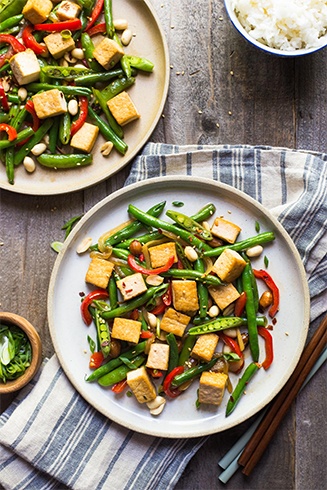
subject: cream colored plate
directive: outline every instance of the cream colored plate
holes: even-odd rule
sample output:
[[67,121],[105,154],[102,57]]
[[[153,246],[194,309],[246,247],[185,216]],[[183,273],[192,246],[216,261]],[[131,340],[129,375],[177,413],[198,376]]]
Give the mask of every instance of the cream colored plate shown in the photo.
[[[193,437],[222,431],[243,422],[264,407],[280,390],[293,372],[304,346],[309,322],[309,295],[304,269],[297,250],[285,230],[262,206],[245,194],[227,185],[203,179],[181,176],[152,179],[129,186],[111,195],[94,206],[76,226],[66,241],[55,263],[51,278],[48,297],[48,316],[51,335],[57,355],[64,370],[77,391],[100,412],[122,425],[152,435],[170,437]],[[93,327],[86,327],[80,316],[80,292],[88,293],[91,289],[84,280],[90,259],[88,254],[79,257],[75,248],[86,237],[92,237],[94,242],[105,232],[128,219],[127,208],[130,202],[144,211],[160,201],[166,201],[166,209],[172,209],[172,201],[184,201],[183,213],[192,215],[210,201],[217,206],[217,215],[223,215],[243,228],[239,239],[255,235],[255,222],[259,221],[262,231],[273,230],[276,236],[275,242],[266,245],[264,254],[269,258],[269,271],[280,289],[280,309],[273,330],[275,361],[267,372],[261,369],[247,388],[247,392],[231,415],[225,418],[225,409],[228,398],[227,391],[221,407],[201,407],[198,411],[195,406],[197,381],[179,398],[168,401],[160,417],[152,417],[145,405],[138,404],[134,397],[128,398],[126,394],[114,395],[111,390],[102,388],[96,383],[86,383],[85,378],[88,374],[89,347],[87,341],[87,335],[95,336]],[[255,268],[264,268],[264,259],[262,255],[254,261]],[[264,349],[260,337],[261,350],[260,363],[264,357]],[[237,382],[237,375],[231,375],[233,385]],[[246,363],[251,362],[247,354]]]
[[37,164],[37,170],[32,174],[28,174],[21,164],[15,171],[15,185],[8,184],[4,165],[0,163],[0,187],[14,192],[33,195],[52,195],[66,193],[86,188],[108,178],[130,162],[148,140],[156,125],[162,113],[168,90],[169,80],[169,69],[168,50],[163,32],[153,8],[148,0],[114,0],[113,5],[113,14],[115,18],[124,18],[128,20],[130,28],[135,35],[130,45],[126,48],[126,52],[138,56],[142,56],[151,60],[156,65],[152,74],[146,74],[139,72],[135,84],[128,91],[141,115],[140,119],[131,123],[124,128],[124,139],[129,147],[126,156],[121,156],[115,149],[107,159],[101,155],[99,149],[104,140],[100,136],[93,151],[94,160],[92,165],[79,169],[59,170],[47,169]]

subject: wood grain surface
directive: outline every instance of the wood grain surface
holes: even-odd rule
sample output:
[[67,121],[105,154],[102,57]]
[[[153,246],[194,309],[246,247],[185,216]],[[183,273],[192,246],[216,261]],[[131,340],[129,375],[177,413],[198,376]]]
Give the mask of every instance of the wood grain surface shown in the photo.
[[[306,57],[295,59],[281,59],[266,54],[250,46],[233,28],[226,16],[223,0],[151,0],[166,35],[170,53],[171,79],[168,97],[163,116],[151,137],[151,141],[175,144],[237,144],[268,145],[326,152],[327,102],[327,49]],[[86,212],[97,202],[123,185],[129,170],[128,166],[112,178],[91,188],[66,195],[43,197],[21,195],[0,190],[0,307],[2,311],[11,311],[26,317],[37,329],[42,337],[44,356],[52,356],[53,350],[47,324],[46,302],[49,279],[56,255],[50,248],[51,241],[63,239],[62,225],[72,217]],[[218,461],[237,440],[249,425],[250,421],[228,431],[209,437],[206,443],[189,464],[175,489],[182,490],[213,490],[225,488],[229,490],[321,490],[327,487],[326,432],[326,368],[324,366],[299,396],[251,477],[245,477],[239,472],[225,485],[218,480],[219,472]],[[2,411],[8,403],[8,398],[0,400]]]

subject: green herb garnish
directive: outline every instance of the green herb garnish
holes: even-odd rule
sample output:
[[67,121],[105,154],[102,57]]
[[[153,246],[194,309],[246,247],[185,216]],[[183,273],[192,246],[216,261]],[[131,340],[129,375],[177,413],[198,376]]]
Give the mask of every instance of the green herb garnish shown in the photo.
[[26,369],[31,365],[32,353],[31,345],[27,336],[21,329],[15,326],[10,326],[0,324],[0,379],[4,384],[8,381],[16,379],[25,373]]

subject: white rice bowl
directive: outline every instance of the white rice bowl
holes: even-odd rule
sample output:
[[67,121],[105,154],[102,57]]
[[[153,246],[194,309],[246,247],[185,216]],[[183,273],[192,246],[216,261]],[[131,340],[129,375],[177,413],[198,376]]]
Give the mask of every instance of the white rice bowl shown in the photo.
[[308,50],[312,51],[326,45],[327,41],[327,0],[230,0],[229,4],[233,14],[235,14],[239,22],[246,32],[253,40],[270,48],[287,52],[299,50]]

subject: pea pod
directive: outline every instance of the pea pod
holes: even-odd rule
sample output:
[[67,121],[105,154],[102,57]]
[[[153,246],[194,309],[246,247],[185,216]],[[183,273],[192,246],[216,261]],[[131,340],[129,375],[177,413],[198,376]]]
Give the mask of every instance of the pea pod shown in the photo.
[[196,221],[190,217],[177,211],[167,210],[166,215],[174,221],[185,229],[199,236],[205,240],[212,240],[212,235],[210,231],[206,229]]
[[104,15],[106,27],[106,32],[109,38],[113,38],[115,31],[113,21],[112,4],[112,0],[104,0]]
[[126,55],[126,58],[130,66],[137,69],[142,70],[140,71],[152,72],[154,68],[154,64],[149,60],[145,58],[136,56]]
[[247,385],[254,375],[258,370],[260,366],[256,362],[252,362],[252,363],[248,365],[243,374],[239,380],[233,392],[230,397],[226,407],[226,417],[230,415],[235,408],[243,394],[245,389]]
[[194,215],[192,217],[193,220],[199,222],[200,222],[204,221],[208,219],[214,214],[216,210],[216,206],[212,203],[209,203],[202,208]]
[[2,0],[0,4],[0,16],[3,22],[9,18],[11,18],[19,14],[21,14],[23,8],[27,2],[27,0]]
[[33,128],[29,127],[24,129],[18,133],[16,138],[12,141],[6,140],[1,140],[0,143],[0,150],[4,150],[4,149],[12,147],[34,134]]
[[93,120],[98,127],[101,133],[105,138],[107,140],[112,142],[114,146],[121,154],[125,155],[128,149],[128,146],[113,130],[101,117],[97,115],[95,111],[90,107],[89,107],[88,111],[89,115]]
[[254,362],[257,362],[259,358],[259,348],[257,324],[255,304],[253,290],[252,286],[251,271],[250,273],[251,265],[247,263],[242,273],[242,279],[243,289],[246,294],[246,301],[245,308],[248,321],[248,325],[249,343],[252,357]]
[[172,277],[176,279],[178,278],[183,279],[189,279],[201,282],[205,284],[216,286],[222,285],[221,281],[218,277],[211,274],[204,275],[203,273],[195,270],[189,269],[170,269],[170,270],[162,274],[165,277]]
[[[201,319],[205,318],[207,314],[208,306],[209,293],[207,288],[203,282],[199,281],[198,280],[197,287],[198,296],[199,304],[199,315]],[[205,271],[205,267],[204,262],[202,258],[198,258],[194,263],[194,270],[201,273],[202,275]]]
[[123,138],[124,134],[124,133],[121,127],[114,118],[111,113],[108,107],[106,102],[101,93],[100,91],[94,88],[92,89],[94,97],[100,106],[109,124],[109,125],[117,135],[119,138]]
[[257,245],[261,245],[272,241],[276,238],[274,232],[265,232],[255,236],[235,243],[231,245],[227,245],[218,247],[213,249],[204,251],[203,255],[209,257],[213,257],[218,256],[222,254],[224,250],[228,249],[233,250],[238,252],[246,250]]
[[45,135],[53,124],[53,120],[49,118],[44,121],[44,122],[34,134],[27,143],[22,146],[15,154],[14,159],[14,164],[15,166],[19,165],[30,152],[33,147],[40,142]]
[[[231,328],[234,328],[248,325],[248,318],[244,317],[218,317],[213,320],[203,324],[192,327],[188,330],[189,336],[198,335],[220,331]],[[263,326],[267,326],[267,321],[266,317],[257,317],[256,320],[257,325]]]
[[67,112],[60,116],[59,131],[59,138],[60,142],[64,145],[68,144],[70,140],[71,122],[71,118],[69,112]]
[[[2,21],[0,24],[0,31],[1,33],[13,27],[18,26],[18,25],[23,18],[23,14],[19,14],[7,19]],[[1,12],[1,5],[0,7],[0,14]],[[2,14],[1,17],[2,18],[3,18]]]
[[110,332],[109,327],[106,321],[99,315],[99,310],[95,309],[93,318],[96,326],[98,338],[100,346],[101,351],[104,357],[105,358],[109,356],[110,352]]
[[12,147],[7,149],[5,156],[5,161],[6,173],[8,181],[12,186],[14,183],[14,148],[12,148]]
[[41,91],[45,91],[49,90],[56,89],[60,90],[64,95],[80,95],[89,97],[92,93],[90,89],[86,87],[80,87],[67,85],[58,85],[54,84],[44,83],[32,82],[34,83],[27,84],[26,87],[27,90],[34,93]]
[[167,373],[171,372],[174,368],[178,366],[179,355],[178,352],[178,346],[175,335],[173,333],[169,333],[166,337],[166,340],[169,346],[169,361]]
[[44,153],[37,158],[39,163],[43,166],[56,169],[56,168],[63,169],[73,168],[77,168],[81,166],[85,166],[91,164],[93,159],[92,154],[48,154]]
[[[111,386],[125,379],[128,373],[132,369],[128,366],[123,364],[112,371],[98,379],[98,383],[102,386]],[[144,355],[139,355],[132,359],[131,362],[134,366],[136,368],[140,367],[144,363],[146,359]]]
[[135,77],[122,77],[124,78],[119,78],[115,80],[111,83],[104,89],[100,92],[106,101],[107,102],[108,101],[123,91],[132,86],[135,82]]
[[182,374],[176,375],[172,381],[172,386],[174,387],[178,387],[180,386],[187,381],[189,381],[194,378],[199,376],[203,373],[202,372],[210,370],[214,365],[217,361],[217,360],[218,359],[214,358],[212,360],[207,363],[198,365],[183,372]]
[[93,54],[95,47],[91,38],[85,31],[81,35],[81,44],[85,54],[85,58],[90,69],[94,72],[99,72],[103,71],[103,69],[101,65],[96,61],[93,55]]
[[196,341],[196,336],[193,336],[187,335],[184,340],[183,342],[183,346],[179,356],[178,365],[183,366],[188,359],[189,359],[191,351]]
[[87,74],[78,76],[74,79],[75,84],[83,86],[88,85],[94,86],[95,83],[100,82],[106,82],[123,76],[124,73],[122,69],[117,68],[104,72],[98,73],[94,73],[89,70]]
[[92,71],[88,68],[77,67],[69,66],[71,67],[53,66],[48,66],[50,65],[41,67],[41,72],[46,76],[51,78],[60,79],[65,79],[72,80],[79,77],[86,75],[92,74]]

